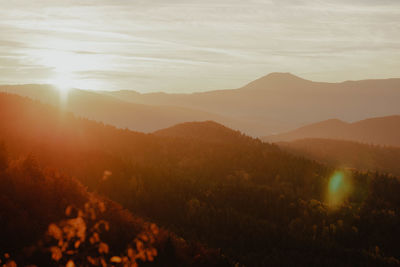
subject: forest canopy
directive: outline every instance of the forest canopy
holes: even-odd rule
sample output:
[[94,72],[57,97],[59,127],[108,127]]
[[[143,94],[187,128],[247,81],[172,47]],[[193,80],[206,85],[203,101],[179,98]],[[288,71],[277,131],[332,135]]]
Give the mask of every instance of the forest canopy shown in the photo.
[[[138,133],[75,117],[70,114],[25,98],[0,93],[0,137],[9,151],[11,160],[15,160],[20,155],[32,154],[41,165],[48,166],[77,179],[90,191],[113,200],[138,216],[146,218],[190,241],[198,241],[210,248],[218,249],[233,261],[250,266],[280,265],[287,266],[310,266],[399,265],[400,254],[397,244],[400,237],[399,221],[400,203],[400,180],[395,176],[373,172],[335,168],[282,151],[279,147],[233,132],[227,138],[208,140],[207,135],[200,135],[196,138],[183,138],[181,134],[194,129],[179,129],[177,137],[175,128],[165,131],[162,135]],[[198,132],[207,132],[210,123],[190,125],[196,127]],[[67,188],[65,194],[78,194],[79,190]],[[226,128],[222,128],[222,136],[226,136]],[[71,199],[78,201],[79,195]]]

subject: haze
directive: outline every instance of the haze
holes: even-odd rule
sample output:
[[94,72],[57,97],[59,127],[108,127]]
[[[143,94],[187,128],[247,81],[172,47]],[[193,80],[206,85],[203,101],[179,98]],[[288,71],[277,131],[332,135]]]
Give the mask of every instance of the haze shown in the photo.
[[207,0],[201,1],[185,0],[0,0],[0,267],[47,266],[150,266],[154,267],[175,266],[213,267],[256,266],[304,267],[317,266],[400,266],[400,0],[251,0],[247,1]]
[[0,84],[48,83],[60,86],[100,90],[111,90],[128,89],[144,92],[160,91],[181,93],[218,89],[237,88],[267,73],[279,71],[290,72],[310,80],[323,81],[336,81],[396,77],[400,77],[400,2],[396,0],[334,1],[281,1],[177,1],[84,1],[32,1],[24,0],[10,1],[0,0],[0,65],[1,71]]

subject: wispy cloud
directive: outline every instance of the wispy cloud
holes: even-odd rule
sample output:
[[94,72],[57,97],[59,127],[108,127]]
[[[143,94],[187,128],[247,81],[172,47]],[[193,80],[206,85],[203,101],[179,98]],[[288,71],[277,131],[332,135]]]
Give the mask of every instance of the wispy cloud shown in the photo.
[[74,80],[71,84],[77,87],[96,89],[109,89],[130,88],[142,91],[190,91],[237,87],[268,72],[287,71],[312,79],[333,81],[374,77],[385,77],[400,76],[400,4],[399,0],[357,0],[353,1],[337,0],[258,0],[242,1],[208,0],[202,1],[186,0],[122,0],[112,1],[40,0],[36,1],[20,0],[8,1],[0,0],[0,63],[2,83],[45,83],[57,75],[66,75]]

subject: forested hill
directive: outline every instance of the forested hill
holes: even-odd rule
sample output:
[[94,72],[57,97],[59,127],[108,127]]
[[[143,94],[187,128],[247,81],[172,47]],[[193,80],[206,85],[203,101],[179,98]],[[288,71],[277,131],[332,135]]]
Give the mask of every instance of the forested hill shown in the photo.
[[4,145],[0,143],[0,260],[1,266],[69,266],[136,266],[136,264],[150,266],[229,266],[233,264],[222,256],[218,250],[207,249],[197,243],[189,244],[172,233],[133,214],[116,203],[103,196],[87,191],[86,187],[74,178],[64,175],[53,169],[41,167],[32,155],[21,157],[17,160],[10,159]]
[[308,125],[289,132],[280,134],[263,137],[263,140],[268,142],[291,141],[308,138],[318,138],[333,139],[346,140],[365,143],[378,145],[395,146],[400,147],[400,115],[392,115],[394,116],[377,117],[349,123],[336,119],[332,119]]
[[180,124],[164,129],[159,130],[153,133],[155,135],[160,136],[180,138],[193,139],[199,140],[206,142],[231,142],[236,143],[242,141],[249,142],[253,139],[243,134],[239,131],[234,131],[220,124],[213,121],[205,121],[203,122],[188,122]]
[[280,142],[276,144],[283,149],[295,154],[326,163],[330,165],[353,168],[360,170],[378,171],[382,173],[390,173],[400,177],[400,148],[398,147],[371,145],[350,141],[327,139],[310,138],[308,139],[302,139],[291,142]]
[[0,140],[4,141],[13,158],[21,154],[32,153],[41,164],[55,167],[77,178],[91,190],[108,197],[139,215],[144,216],[190,240],[200,241],[211,248],[221,248],[222,253],[248,266],[310,266],[333,265],[348,266],[372,264],[396,265],[400,256],[397,245],[400,235],[399,223],[400,185],[398,178],[386,175],[333,169],[309,160],[293,156],[280,150],[277,146],[263,143],[256,139],[239,137],[237,142],[206,142],[202,139],[170,137],[132,132],[75,117],[60,110],[14,95],[0,94]]

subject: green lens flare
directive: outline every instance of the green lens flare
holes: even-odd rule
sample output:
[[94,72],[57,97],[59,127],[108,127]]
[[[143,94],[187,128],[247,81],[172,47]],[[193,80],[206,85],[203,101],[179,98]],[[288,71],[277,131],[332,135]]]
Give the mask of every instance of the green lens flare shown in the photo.
[[329,206],[334,208],[335,207],[340,206],[347,198],[350,194],[352,190],[351,181],[350,177],[346,176],[342,171],[336,171],[330,178],[328,184],[326,196],[326,201]]
[[343,174],[341,173],[336,173],[330,180],[329,185],[329,189],[331,193],[335,193],[338,192],[341,187],[342,185],[343,187]]

